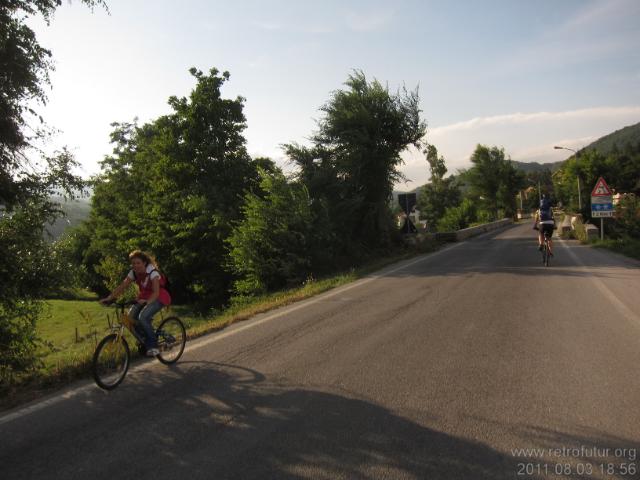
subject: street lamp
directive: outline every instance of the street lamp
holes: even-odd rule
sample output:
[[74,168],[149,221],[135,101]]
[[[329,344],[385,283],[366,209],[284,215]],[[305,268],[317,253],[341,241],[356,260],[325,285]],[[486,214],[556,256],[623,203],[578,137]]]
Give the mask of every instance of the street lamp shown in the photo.
[[[580,213],[582,210],[581,196],[580,179],[579,174],[578,176],[577,174],[578,192],[579,207]],[[575,150],[570,148],[559,146],[554,146],[554,149],[562,149],[566,150],[571,151],[575,154],[576,160],[577,162],[578,158],[578,151]]]

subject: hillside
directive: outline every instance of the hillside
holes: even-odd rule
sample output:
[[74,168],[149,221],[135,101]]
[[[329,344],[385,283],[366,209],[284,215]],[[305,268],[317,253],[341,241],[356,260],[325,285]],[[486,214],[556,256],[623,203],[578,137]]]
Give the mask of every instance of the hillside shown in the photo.
[[45,237],[47,240],[54,241],[58,239],[65,231],[68,228],[74,227],[83,221],[88,217],[90,209],[89,198],[83,198],[69,202],[65,202],[58,199],[54,200],[61,202],[62,209],[65,213],[65,216],[56,220],[52,225],[45,225]]
[[622,151],[626,145],[629,144],[636,146],[640,145],[640,123],[625,127],[612,133],[600,138],[583,149],[596,150],[605,155],[612,152],[616,148]]
[[536,172],[543,171],[548,169],[553,172],[561,168],[564,161],[560,161],[556,162],[541,164],[537,162],[521,162],[512,160],[511,162],[515,168],[522,171],[526,173],[531,172]]

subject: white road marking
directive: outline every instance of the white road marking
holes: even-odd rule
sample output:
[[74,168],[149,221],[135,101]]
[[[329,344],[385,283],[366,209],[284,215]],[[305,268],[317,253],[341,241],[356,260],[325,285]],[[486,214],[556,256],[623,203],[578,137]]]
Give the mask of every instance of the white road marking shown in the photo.
[[[601,279],[594,275],[588,275],[588,277],[596,287],[609,301],[619,313],[637,326],[640,326],[640,317],[627,307],[627,305],[618,298],[613,291],[608,288]],[[567,246],[565,240],[559,239],[564,248],[578,265],[585,270],[589,270],[589,268],[583,263],[572,249]]]

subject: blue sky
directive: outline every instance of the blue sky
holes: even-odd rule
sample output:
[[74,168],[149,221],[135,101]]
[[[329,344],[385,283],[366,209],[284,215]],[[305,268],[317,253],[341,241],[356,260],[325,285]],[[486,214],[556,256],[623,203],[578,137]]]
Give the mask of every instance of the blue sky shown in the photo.
[[[572,1],[326,1],[174,1],[108,0],[110,15],[97,8],[93,14],[78,2],[62,5],[49,26],[38,20],[30,21],[43,45],[51,49],[56,63],[48,105],[42,110],[48,123],[61,130],[56,145],[68,144],[82,164],[82,175],[98,173],[98,161],[112,150],[108,142],[111,122],[139,118],[142,123],[169,111],[166,101],[170,95],[186,96],[194,84],[188,68],[229,70],[231,77],[222,94],[246,97],[247,145],[251,155],[267,155],[286,165],[280,144],[305,141],[314,130],[319,108],[356,68],[388,85],[390,89],[419,87],[423,115],[428,124],[427,141],[436,145],[445,158],[450,171],[469,166],[469,157],[477,143],[502,146],[513,160],[549,162],[566,158],[565,152],[553,150],[554,143],[577,149],[612,131],[640,121],[640,0]],[[412,180],[407,187],[423,184],[429,179],[425,160],[418,152],[407,151],[403,171]]]

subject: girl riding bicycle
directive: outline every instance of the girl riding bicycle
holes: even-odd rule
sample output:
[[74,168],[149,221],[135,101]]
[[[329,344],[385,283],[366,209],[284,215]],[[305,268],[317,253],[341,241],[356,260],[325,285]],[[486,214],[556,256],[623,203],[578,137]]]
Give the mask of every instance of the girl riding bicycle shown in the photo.
[[129,315],[141,328],[140,332],[145,337],[146,356],[155,356],[159,353],[156,336],[152,324],[152,317],[164,307],[171,304],[171,296],[165,287],[166,279],[158,270],[156,262],[151,255],[140,250],[135,250],[128,255],[131,263],[131,269],[120,285],[113,290],[108,296],[100,300],[101,303],[109,303],[119,296],[134,281],[137,285],[139,290],[135,305],[130,308]]

